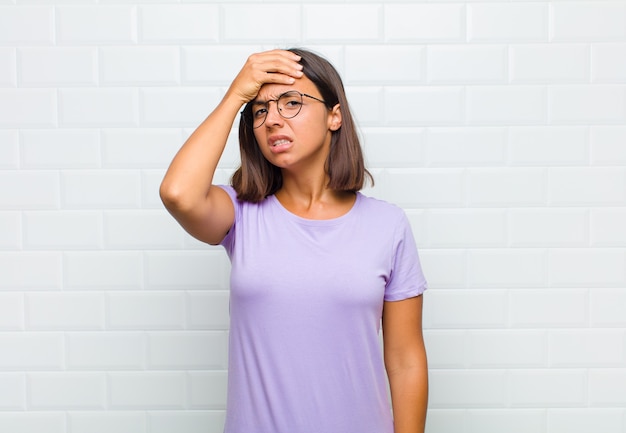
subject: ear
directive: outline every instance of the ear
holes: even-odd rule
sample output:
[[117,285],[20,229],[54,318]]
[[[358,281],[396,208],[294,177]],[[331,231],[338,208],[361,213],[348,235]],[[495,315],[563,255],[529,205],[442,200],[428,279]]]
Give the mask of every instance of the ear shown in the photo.
[[328,126],[329,130],[334,131],[336,131],[341,127],[342,123],[342,116],[340,106],[339,104],[336,104],[332,109],[329,114],[329,121]]

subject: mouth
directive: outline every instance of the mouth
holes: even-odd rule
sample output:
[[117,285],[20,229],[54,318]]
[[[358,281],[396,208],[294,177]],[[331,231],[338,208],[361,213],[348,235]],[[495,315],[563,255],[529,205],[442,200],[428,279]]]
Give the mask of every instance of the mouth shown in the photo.
[[290,143],[290,140],[286,139],[277,139],[279,140],[272,141],[270,144],[271,147],[276,147]]

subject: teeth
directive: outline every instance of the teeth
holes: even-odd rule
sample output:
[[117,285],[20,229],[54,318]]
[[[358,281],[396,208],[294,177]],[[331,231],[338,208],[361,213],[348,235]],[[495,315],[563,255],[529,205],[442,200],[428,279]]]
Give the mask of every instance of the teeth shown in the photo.
[[282,139],[284,140],[279,140],[275,142],[274,142],[272,146],[275,146],[273,147],[283,144],[290,142],[287,140],[286,140]]

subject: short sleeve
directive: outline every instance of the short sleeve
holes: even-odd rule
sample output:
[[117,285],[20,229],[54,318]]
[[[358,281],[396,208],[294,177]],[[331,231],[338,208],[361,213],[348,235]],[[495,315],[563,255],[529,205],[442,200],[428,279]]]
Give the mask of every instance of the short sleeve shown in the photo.
[[421,295],[427,289],[427,283],[423,273],[414,237],[408,219],[403,212],[402,217],[399,222],[395,233],[393,255],[391,263],[392,267],[390,275],[386,285],[384,299],[386,301],[397,301]]
[[224,238],[220,243],[226,250],[229,255],[231,254],[234,243],[235,232],[238,221],[240,220],[242,203],[237,199],[237,194],[235,190],[232,186],[228,185],[216,185],[226,191],[231,199],[233,203],[235,211],[235,220],[232,227]]

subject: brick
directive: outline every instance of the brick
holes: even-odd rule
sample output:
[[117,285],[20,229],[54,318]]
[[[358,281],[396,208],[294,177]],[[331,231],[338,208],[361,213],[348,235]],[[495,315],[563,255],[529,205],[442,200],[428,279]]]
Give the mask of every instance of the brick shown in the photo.
[[465,40],[465,14],[463,5],[457,4],[401,4],[397,3],[385,5],[384,12],[384,37],[386,42],[459,42]]
[[512,45],[509,50],[511,83],[554,83],[558,84],[571,83],[588,83],[590,76],[591,51],[589,45],[579,45],[553,44],[547,45],[534,44],[530,45]]
[[0,48],[0,86],[5,87],[15,87],[17,83],[16,49],[11,48]]
[[16,250],[21,248],[22,244],[22,226],[20,213],[16,212],[0,212],[0,250]]
[[494,409],[487,408],[483,409],[469,409],[467,415],[467,433],[500,433],[504,431],[508,433],[524,433],[531,432],[543,433],[545,424],[545,411],[542,409]]
[[[45,253],[39,252],[29,253],[4,253],[0,252],[0,288],[13,290],[36,289],[57,289],[61,287],[62,283],[62,260],[60,254],[56,253]],[[32,272],[35,268],[38,272]]]
[[384,107],[385,119],[388,124],[402,126],[453,124],[462,122],[464,116],[463,97],[463,89],[452,87],[392,87],[385,89]]
[[72,433],[106,433],[114,431],[117,433],[147,433],[147,423],[146,414],[142,412],[118,412],[114,411],[98,412],[73,412],[68,414],[68,425]]
[[551,286],[556,287],[623,287],[626,283],[626,251],[618,249],[585,249],[552,249],[549,253],[549,273]]
[[17,130],[0,130],[0,168],[5,169],[15,169],[19,168],[20,162],[20,154],[18,142],[18,134]]
[[217,106],[220,96],[216,88],[206,89],[193,88],[185,89],[154,89],[142,89],[140,94],[142,111],[141,112],[141,124],[147,126],[168,126],[172,127],[191,126],[198,126],[210,112],[212,107]]
[[467,255],[464,250],[441,249],[439,250],[422,250],[420,253],[420,261],[425,274],[428,276],[428,283],[430,288],[462,288],[466,286],[467,282]]
[[26,295],[26,323],[27,329],[40,330],[99,330],[104,329],[105,315],[105,300],[103,294],[91,293],[31,293]]
[[94,48],[72,47],[66,47],[44,48],[34,47],[32,48],[20,48],[18,54],[20,73],[20,86],[27,87],[87,86],[97,85],[97,52]]
[[491,42],[496,41],[519,42],[548,42],[548,5],[539,3],[481,3],[467,5],[468,27],[468,37],[470,42]]
[[198,43],[217,42],[218,38],[220,12],[218,5],[196,4],[184,4],[182,5],[150,5],[140,6],[139,22],[141,42]]
[[[402,169],[390,169],[385,172],[384,176],[379,176],[377,182],[383,189],[385,199],[405,208],[440,207],[458,207],[464,204],[464,177],[462,171],[453,169],[424,169],[420,170]],[[407,190],[407,185],[412,185],[411,190]]]
[[186,297],[187,329],[227,330],[229,326],[229,291],[214,291],[210,292],[202,291],[200,292],[189,292]]
[[64,364],[64,348],[63,335],[49,332],[43,333],[22,332],[18,333],[13,332],[0,334],[0,348],[3,355],[0,359],[0,368],[3,370],[17,370],[21,371],[36,370],[59,370],[63,368]]
[[18,293],[0,293],[0,331],[16,331],[24,329],[24,303],[22,294]]
[[27,377],[28,387],[29,407],[36,410],[49,410],[58,409],[62,410],[73,409],[97,409],[101,410],[105,408],[106,392],[105,375],[100,373],[57,372],[59,373],[29,373]]
[[101,132],[102,158],[103,166],[109,168],[167,168],[184,141],[183,135],[180,129],[174,128],[128,129],[123,128],[119,129],[106,129]]
[[556,290],[540,289],[535,290],[529,289],[515,290],[510,293],[509,307],[510,311],[510,325],[519,328],[569,328],[586,326],[588,321],[588,294],[586,289],[560,289]]
[[505,326],[507,313],[507,295],[504,291],[494,290],[441,290],[429,292],[428,307],[424,312],[424,321],[426,329],[455,329],[467,327],[478,328],[499,328]]
[[180,293],[158,292],[127,292],[122,293],[108,293],[108,328],[117,330],[146,329],[156,329],[169,330],[182,329],[184,325],[184,295]]
[[550,332],[549,342],[550,366],[563,368],[572,367],[619,367],[623,365],[623,360],[626,359],[625,336],[624,332],[620,330],[555,330]]
[[426,421],[426,431],[430,431],[446,433],[463,432],[467,423],[467,409],[441,409],[429,407],[428,410],[428,415]]
[[180,82],[179,72],[180,68],[179,51],[178,47],[167,47],[151,46],[149,47],[106,47],[100,49],[100,71],[101,83],[105,85],[174,85]]
[[589,241],[588,216],[586,210],[570,209],[515,209],[510,211],[508,223],[510,244],[514,246],[527,247],[580,247],[587,246]]
[[279,4],[234,4],[229,2],[223,5],[221,18],[223,39],[225,43],[236,42],[248,42],[257,44],[259,40],[258,23],[264,23],[275,22],[277,16],[289,18],[281,20],[281,25],[267,25],[262,29],[263,40],[266,44],[273,43],[279,43],[284,46],[300,41],[302,33],[301,6],[287,3]]
[[49,45],[53,43],[54,37],[54,8],[50,6],[29,6],[9,7],[5,6],[0,8],[0,44],[10,44]]
[[617,41],[626,39],[626,28],[623,23],[626,18],[626,3],[615,1],[602,1],[598,2],[562,2],[551,4],[551,29],[553,41]]
[[591,148],[591,160],[593,164],[600,165],[626,165],[626,147],[622,144],[626,142],[626,126],[595,126],[591,128],[590,136]]
[[131,6],[80,6],[73,5],[69,6],[60,6],[56,8],[57,32],[57,41],[62,44],[95,44],[100,43],[111,44],[132,43],[136,42],[136,9]]
[[626,43],[604,43],[602,44],[596,44],[592,45],[592,59],[591,64],[592,78],[592,82],[597,83],[626,83],[626,56],[620,55],[626,51]]
[[140,178],[139,173],[128,170],[104,170],[100,171],[67,171],[62,174],[62,202],[64,207],[72,209],[83,208],[101,209],[122,208],[138,208],[140,204]]
[[46,171],[0,171],[0,185],[14,185],[20,187],[14,188],[0,188],[0,209],[13,209],[17,210],[34,209],[51,209],[58,208],[59,204],[59,178],[57,173]]
[[546,203],[547,171],[541,168],[482,168],[469,170],[467,182],[468,186],[470,204],[478,206],[497,206],[501,207],[518,206],[542,206]]
[[127,127],[136,125],[138,116],[138,95],[135,89],[115,88],[107,89],[103,88],[95,89],[81,88],[83,89],[59,89],[59,116],[62,126],[67,127],[75,126],[84,127]]
[[349,102],[351,112],[357,124],[361,126],[379,126],[383,124],[385,115],[383,112],[384,108],[384,97],[383,88],[378,87],[368,87],[358,86],[360,87],[346,88],[346,92]]
[[427,162],[429,166],[483,166],[504,165],[506,158],[506,129],[498,127],[490,127],[484,128],[480,127],[472,128],[457,127],[453,128],[440,128],[436,127],[427,129]]
[[429,397],[429,405],[434,408],[469,407],[478,407],[485,406],[496,407],[504,405],[506,384],[505,372],[496,371],[454,371],[436,370],[431,372],[430,378],[431,383]]
[[594,288],[590,293],[589,307],[591,324],[596,327],[626,327],[626,315],[623,314],[626,310],[626,292],[623,288],[609,289],[604,289]]
[[6,88],[0,90],[0,127],[52,127],[56,125],[57,117],[57,104],[56,91],[49,89],[14,89]]
[[506,243],[506,215],[504,210],[483,210],[479,209],[465,210],[454,209],[456,210],[432,210],[427,213],[427,245],[431,248],[464,247],[504,247]]
[[194,409],[226,409],[227,379],[227,371],[211,371],[209,372],[193,372],[189,373],[190,403],[190,407]]
[[523,330],[471,330],[469,334],[469,355],[470,365],[474,368],[531,368],[546,367],[548,355],[546,348],[546,333],[541,330]]
[[527,126],[509,127],[508,152],[510,163],[516,166],[536,166],[587,165],[589,159],[588,128],[577,126]]
[[120,372],[116,373],[109,373],[108,380],[110,387],[110,407],[117,409],[182,409],[186,405],[185,387],[185,377],[183,373],[175,372]]
[[506,47],[502,45],[468,46],[461,45],[428,46],[427,53],[427,75],[429,83],[442,84],[456,84],[479,83],[488,84],[505,83],[507,79],[507,54]]
[[589,372],[589,401],[592,406],[610,407],[611,406],[624,407],[626,404],[626,369],[622,368],[614,368],[612,369],[591,369]]
[[147,277],[146,281],[148,288],[157,289],[205,289],[224,290],[229,288],[230,265],[226,256],[222,251],[200,251],[198,252],[178,252],[174,253],[164,252],[150,252],[146,254],[146,271]]
[[492,249],[470,251],[468,257],[469,265],[468,284],[472,287],[491,287],[495,288],[510,287],[543,287],[546,282],[547,271],[546,266],[546,254],[544,250],[528,249]]
[[467,102],[467,117],[470,124],[494,126],[502,124],[519,125],[540,124],[545,122],[546,116],[547,95],[545,89],[541,87],[517,86],[508,87],[500,86],[476,86],[468,88],[466,92]]
[[[383,8],[376,4],[355,4],[351,5],[333,4],[303,5],[303,37],[306,42],[332,41],[378,41],[383,31],[380,26]],[[349,21],[352,25],[344,25]],[[355,22],[355,15],[359,17]]]
[[550,432],[557,433],[596,433],[600,425],[604,433],[622,433],[624,422],[623,410],[618,408],[601,408],[597,409],[591,408],[580,408],[575,410],[569,409],[550,409],[547,413],[547,427]]
[[25,130],[21,132],[22,167],[32,169],[97,168],[101,163],[99,136],[97,130],[59,129],[48,129],[38,130]]
[[148,338],[148,368],[158,370],[203,370],[226,369],[228,365],[227,357],[228,335],[226,331],[197,331],[192,333],[186,332],[149,333]]
[[424,129],[406,127],[408,128],[364,128],[362,132],[363,138],[361,142],[368,166],[377,167],[403,167],[410,168],[424,165],[425,159],[424,155],[426,134]]
[[0,373],[0,409],[4,411],[15,410],[22,410],[26,409],[25,381],[25,377],[23,374],[15,373]]
[[163,209],[164,207],[159,192],[160,185],[165,175],[165,169],[161,170],[143,170],[141,173],[141,205],[142,209]]
[[185,84],[198,84],[221,85],[225,86],[230,84],[239,72],[249,56],[253,53],[262,51],[262,47],[255,45],[220,45],[216,46],[187,46],[181,47],[181,56],[182,82]]
[[468,363],[467,340],[467,335],[466,331],[458,330],[425,330],[424,333],[425,344],[428,356],[429,369],[464,368]]
[[163,210],[144,210],[140,211],[105,211],[105,247],[112,249],[161,249],[165,248],[178,249],[182,247],[184,239],[184,230],[178,225],[174,219]]
[[222,433],[225,417],[225,411],[208,411],[195,410],[191,411],[154,411],[148,413],[150,430],[151,433],[178,433],[182,431],[189,433]]
[[579,407],[585,405],[586,395],[586,373],[581,370],[514,370],[510,373],[510,380],[509,385],[511,404],[518,407],[524,407],[541,405],[543,407],[558,407],[562,406]]
[[13,433],[30,433],[34,432],[59,433],[66,433],[66,415],[62,412],[38,412],[31,411],[27,412],[4,412],[0,413],[0,430]]
[[112,333],[90,333],[81,332],[79,333],[70,333],[66,335],[67,368],[73,370],[141,370],[145,368],[146,362],[146,339],[143,334],[134,332]]
[[626,169],[616,167],[584,167],[582,168],[550,168],[548,194],[550,204],[564,206],[624,205],[626,202]]
[[[350,84],[365,83],[379,83],[385,85],[391,85],[395,83],[419,83],[424,81],[425,57],[425,48],[419,46],[401,45],[397,46],[377,45],[365,45],[363,46],[350,46],[346,47],[345,57],[346,71],[344,76],[345,82]],[[371,62],[374,57],[377,62]]]
[[626,87],[614,85],[598,86],[573,86],[566,85],[552,87],[548,90],[549,94],[549,115],[552,123],[573,123],[577,124],[592,123],[622,123],[626,117]]
[[87,289],[119,290],[141,288],[143,283],[143,258],[141,252],[97,251],[88,252],[67,252],[64,257],[65,288],[82,290]]
[[24,248],[38,250],[53,249],[96,249],[102,247],[102,218],[100,214],[95,212],[55,211],[32,211],[24,213],[23,219],[24,231]]
[[621,247],[626,244],[626,226],[623,221],[626,221],[626,209],[620,208],[595,208],[590,211],[590,228],[591,245],[598,247]]
[[418,245],[424,245],[426,242],[426,223],[425,211],[420,209],[406,209],[405,212],[413,233],[415,240]]

